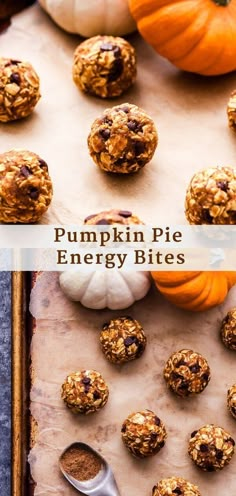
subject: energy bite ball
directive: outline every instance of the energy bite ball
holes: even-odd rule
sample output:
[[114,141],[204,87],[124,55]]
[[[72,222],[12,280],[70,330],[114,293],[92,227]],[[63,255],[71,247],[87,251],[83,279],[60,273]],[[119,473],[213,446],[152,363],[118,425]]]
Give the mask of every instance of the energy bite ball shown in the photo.
[[185,211],[187,220],[191,224],[236,224],[236,169],[231,167],[213,167],[200,171],[194,175],[187,190],[185,204]]
[[93,214],[85,218],[84,224],[91,225],[106,225],[119,224],[126,225],[139,224],[143,224],[137,216],[133,215],[131,211],[125,210],[112,209],[108,211],[104,211],[97,214]]
[[104,353],[106,357],[110,362],[119,364],[133,360],[140,357],[144,352],[146,345],[146,337],[142,327],[139,322],[131,317],[118,317],[120,318],[113,319],[108,323],[104,324],[100,336],[100,342]]
[[229,311],[225,317],[222,322],[220,333],[223,344],[228,348],[232,350],[236,351],[236,308],[233,308],[233,309]]
[[0,122],[5,122],[17,120],[26,117],[31,114],[40,97],[40,84],[39,77],[30,63],[6,58],[0,58]]
[[0,222],[9,223],[33,223],[38,221],[48,208],[52,198],[52,183],[48,171],[48,167],[45,161],[40,158],[37,154],[26,150],[11,150],[0,155]]
[[133,413],[127,417],[123,424],[121,429],[123,442],[130,452],[135,456],[139,458],[143,458],[154,455],[159,452],[164,445],[167,436],[166,429],[162,421],[150,410],[144,410],[139,412]]
[[61,396],[67,407],[75,414],[89,414],[98,411],[107,403],[109,392],[108,387],[101,375],[101,374],[93,370],[84,370],[80,372],[71,373],[66,379],[62,386]]
[[104,111],[102,116],[96,119],[92,125],[88,140],[88,145],[90,154],[96,164],[103,170],[107,172],[126,174],[133,173],[144,167],[153,157],[158,141],[158,137],[154,122],[146,113],[145,111],[134,105],[126,104],[119,105]]
[[172,477],[170,478],[166,478],[159,481],[157,485],[154,486],[152,492],[152,496],[177,496],[175,495],[184,496],[201,496],[198,487],[192,484],[186,480],[182,478],[178,477]]
[[73,74],[74,81],[81,90],[87,93],[104,98],[116,97],[121,95],[125,91],[133,84],[136,78],[136,53],[134,48],[123,38],[110,36],[95,36],[83,42],[77,47],[74,55]]
[[229,463],[234,453],[235,442],[228,432],[222,428],[217,426],[208,424],[200,428],[199,430],[192,432],[189,444],[188,452],[195,464],[203,470],[210,472],[222,469]]
[[227,106],[227,111],[228,121],[229,127],[235,131],[236,131],[236,90],[235,90],[231,93]]
[[228,390],[227,395],[227,405],[230,412],[235,419],[236,417],[236,384],[235,384]]
[[169,387],[171,388],[173,392],[182,397],[200,393],[205,389],[210,379],[210,369],[207,360],[200,354],[191,350],[184,349],[172,354],[166,363],[164,370],[164,377]]

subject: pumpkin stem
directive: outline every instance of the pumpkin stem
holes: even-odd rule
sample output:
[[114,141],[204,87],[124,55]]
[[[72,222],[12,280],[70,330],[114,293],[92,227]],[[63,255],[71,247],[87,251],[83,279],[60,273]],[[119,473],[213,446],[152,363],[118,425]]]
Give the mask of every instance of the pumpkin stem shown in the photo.
[[231,1],[232,0],[212,0],[216,5],[223,6],[223,7],[228,6]]

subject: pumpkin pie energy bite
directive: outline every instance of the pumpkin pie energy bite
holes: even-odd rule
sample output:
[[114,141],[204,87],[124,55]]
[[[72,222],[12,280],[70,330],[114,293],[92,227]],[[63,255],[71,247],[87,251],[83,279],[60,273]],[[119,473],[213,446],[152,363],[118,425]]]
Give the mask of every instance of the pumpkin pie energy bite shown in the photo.
[[106,357],[110,362],[119,364],[130,361],[140,357],[144,352],[146,345],[146,337],[142,327],[137,320],[130,317],[118,317],[120,318],[113,319],[108,323],[104,324],[100,336],[100,342],[104,353]]
[[188,452],[195,464],[203,470],[210,472],[222,469],[229,463],[234,453],[235,442],[229,433],[222,428],[217,426],[208,424],[193,432],[189,441],[189,445]]
[[151,410],[144,410],[139,412],[133,413],[127,417],[123,424],[121,429],[123,442],[130,452],[135,456],[139,458],[143,458],[154,455],[159,452],[162,447],[164,446],[167,435],[165,426],[161,420]]
[[210,369],[206,359],[202,355],[191,350],[184,349],[177,352],[173,353],[166,363],[164,370],[164,377],[168,385],[172,390],[173,392],[182,397],[200,393],[205,389],[210,379]]
[[11,150],[0,155],[0,222],[7,223],[33,223],[38,221],[48,208],[52,198],[52,183],[48,171],[48,167],[45,161],[40,158],[37,154],[26,150]]
[[40,84],[39,77],[30,63],[12,59],[4,58],[0,58],[0,122],[5,122],[17,120],[26,117],[31,114],[41,95],[39,86]]
[[69,374],[62,386],[61,396],[67,407],[75,414],[89,414],[100,410],[107,402],[109,394],[108,386],[106,384],[100,373],[93,370],[83,370],[82,371]]
[[91,225],[107,225],[118,224],[127,225],[138,224],[142,224],[139,218],[130,211],[126,210],[110,209],[112,210],[101,212],[97,214],[92,214],[85,218],[84,224]]
[[135,105],[125,103],[105,110],[101,116],[96,119],[92,125],[88,140],[88,145],[90,154],[96,164],[103,170],[107,172],[126,174],[136,172],[145,166],[153,157],[158,141],[158,137],[154,122],[146,113],[145,111]]
[[236,384],[235,384],[228,390],[227,395],[227,405],[230,412],[235,419],[236,417]]
[[223,344],[228,348],[232,350],[236,351],[236,308],[233,308],[233,309],[229,311],[225,317],[222,322],[220,333]]
[[192,484],[186,480],[182,478],[178,477],[169,477],[171,478],[166,478],[159,481],[153,488],[152,492],[152,496],[201,496],[198,487]]
[[185,204],[185,209],[186,217],[190,224],[236,224],[236,169],[231,167],[212,167],[198,172],[194,175],[187,190]]
[[116,97],[121,95],[125,91],[133,84],[136,78],[136,55],[135,50],[124,38],[109,36],[95,36],[81,43],[77,48],[74,55],[73,74],[74,83],[84,92],[104,98]]

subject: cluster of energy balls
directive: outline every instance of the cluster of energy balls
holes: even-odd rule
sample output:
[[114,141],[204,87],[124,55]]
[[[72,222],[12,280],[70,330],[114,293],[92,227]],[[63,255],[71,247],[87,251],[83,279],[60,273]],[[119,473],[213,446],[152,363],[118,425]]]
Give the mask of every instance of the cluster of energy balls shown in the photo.
[[[129,316],[113,318],[104,324],[100,333],[100,342],[102,350],[107,360],[113,364],[120,365],[138,358],[142,355],[145,349],[147,340],[142,326],[137,320]],[[182,399],[203,392],[210,380],[211,374],[209,365],[206,359],[199,353],[190,349],[181,349],[170,356],[166,362],[163,373],[164,378],[171,391]],[[230,433],[222,427],[212,424],[206,424],[191,433],[188,443],[188,454],[196,466],[207,472],[219,471],[229,464],[234,453],[235,442]],[[148,409],[131,413],[123,422],[121,429],[121,435],[124,445],[133,456],[140,459],[150,457],[157,454],[165,445],[167,437],[167,430],[165,424],[156,413]],[[69,409],[74,413],[88,414],[99,410],[107,403],[109,392],[108,387],[101,374],[93,370],[85,370],[69,374],[62,386],[62,398]],[[194,496],[201,496],[198,487],[178,476],[160,480],[153,488],[152,496],[167,496],[171,495]],[[220,331],[221,339],[228,348],[236,351],[236,309],[232,309],[223,320]],[[227,391],[227,402],[228,408],[233,417],[236,418],[236,383]],[[99,221],[99,216],[93,216],[93,221],[90,217],[87,222],[94,222],[94,217]],[[119,215],[118,211],[112,214]]]

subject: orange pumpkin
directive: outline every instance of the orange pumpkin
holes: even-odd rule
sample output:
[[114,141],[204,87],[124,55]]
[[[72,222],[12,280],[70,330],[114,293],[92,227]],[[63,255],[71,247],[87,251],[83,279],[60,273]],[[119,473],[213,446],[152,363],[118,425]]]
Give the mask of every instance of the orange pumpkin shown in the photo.
[[145,40],[152,45],[157,52],[168,59],[178,67],[184,70],[205,75],[217,75],[227,73],[236,69],[236,0],[129,0],[131,13],[136,21],[139,29]]
[[236,284],[236,272],[209,272],[205,271],[201,272],[188,271],[172,272],[168,271],[151,272],[156,286],[159,290],[166,298],[177,306],[181,308],[193,311],[204,311],[223,302],[226,297],[228,292],[232,286]]

